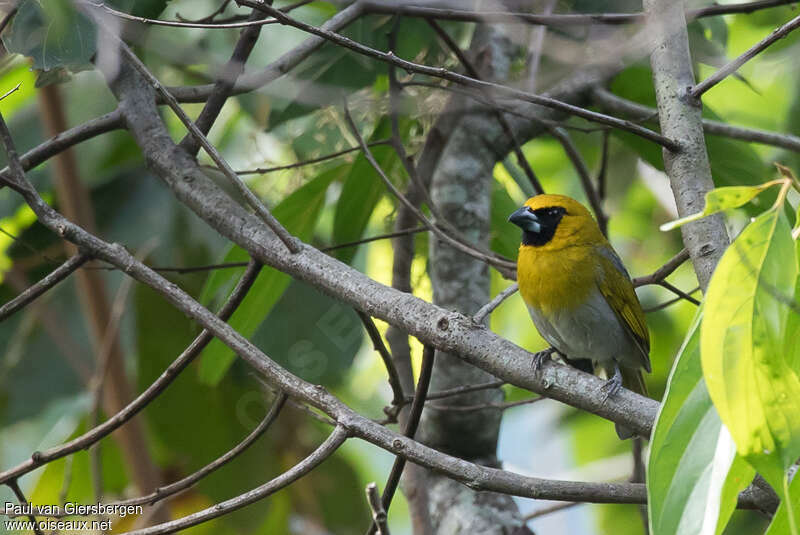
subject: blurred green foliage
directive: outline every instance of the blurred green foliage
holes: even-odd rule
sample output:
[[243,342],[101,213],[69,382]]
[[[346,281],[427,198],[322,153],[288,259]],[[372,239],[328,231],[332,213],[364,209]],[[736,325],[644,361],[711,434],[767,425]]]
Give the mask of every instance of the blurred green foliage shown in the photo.
[[[386,66],[327,44],[294,72],[259,91],[230,99],[209,136],[237,169],[291,164],[356,145],[341,118],[341,98],[346,95],[365,139],[375,141],[388,138]],[[69,280],[41,299],[42,307],[30,307],[0,325],[0,469],[20,462],[34,451],[75,436],[90,427],[91,402],[84,371],[94,369],[92,346],[74,284]],[[231,323],[279,362],[307,380],[322,383],[361,413],[378,419],[391,397],[383,371],[352,310],[266,266]],[[246,260],[241,250],[225,242],[178,202],[144,166],[138,149],[126,133],[115,131],[76,146],[80,174],[90,191],[101,235],[134,251],[148,250],[148,264],[180,267]],[[266,412],[272,395],[221,343],[215,342],[142,414],[150,454],[168,482],[202,467],[241,440]],[[249,176],[248,184],[265,199],[288,229],[315,246],[338,244],[392,231],[397,204],[361,154],[356,152],[314,165]],[[384,482],[392,457],[362,443],[349,444],[306,478],[261,503],[191,530],[195,533],[323,533],[362,533],[369,518],[362,494],[368,481]],[[634,276],[650,273],[682,248],[678,233],[660,233],[657,226],[676,217],[663,174],[661,147],[617,130],[610,136],[606,207],[610,217],[610,239]],[[45,23],[40,2],[25,0],[4,41],[8,50],[31,57],[9,56],[0,66],[0,90],[22,82],[22,88],[0,104],[22,152],[45,139],[38,115],[36,76],[27,68],[80,70],[90,66],[94,43],[78,14],[70,33],[57,24],[45,48],[35,32]],[[800,134],[800,82],[793,62],[799,36],[791,35],[739,70],[747,83],[730,77],[704,97],[706,117],[748,126]],[[170,503],[171,515],[187,514],[256,486],[288,468],[322,442],[329,428],[288,407],[267,434],[243,455]],[[148,386],[197,334],[199,328],[146,288],[135,286],[121,320],[120,338],[135,391]],[[0,188],[0,226],[19,238],[0,237],[0,301],[5,302],[65,258],[60,242],[36,223],[15,193]],[[143,34],[141,56],[165,84],[204,83],[227,58],[239,32],[153,28]],[[549,432],[566,440],[567,471],[577,480],[602,470],[603,479],[626,479],[630,473],[630,443],[617,440],[610,422],[564,407]],[[798,154],[710,135],[707,139],[713,175],[717,186],[757,185],[773,177],[772,161],[800,168]],[[746,15],[718,18],[692,26],[692,46],[718,59],[737,55],[795,13],[787,6]],[[647,314],[651,331],[653,372],[647,379],[651,395],[660,400],[674,359],[694,317],[695,306],[682,302]],[[28,496],[41,504],[67,499],[94,501],[88,454],[82,452],[21,479]],[[547,190],[587,201],[577,175],[557,142],[544,136],[526,143],[522,150]],[[519,237],[506,218],[526,197],[505,166],[496,166],[492,188],[491,248],[514,259]],[[114,101],[101,76],[92,70],[77,73],[61,86],[72,126],[114,109]],[[396,55],[432,65],[456,66],[423,20],[402,20]],[[433,118],[444,101],[443,93],[408,87],[414,107],[403,114],[400,130],[411,155],[418,155]],[[533,352],[544,347],[519,296],[513,296],[491,315],[491,329]],[[215,310],[244,271],[239,268],[167,276]],[[616,505],[574,509],[569,514],[588,516],[593,533],[644,534],[638,507]],[[334,255],[387,285],[391,279],[391,247],[384,240],[335,251]],[[113,437],[101,443],[103,491],[108,498],[137,494]],[[301,33],[275,24],[265,27],[247,69],[262,67],[302,40]],[[656,104],[647,61],[627,67],[610,84],[616,94],[649,106]],[[201,16],[214,10],[211,0],[162,2],[114,2],[117,8],[145,16]],[[369,16],[343,32],[361,42],[385,50],[394,22],[388,17]],[[569,131],[592,173],[599,171],[603,132]],[[416,296],[432,298],[426,267],[428,236],[417,235],[413,279]],[[409,180],[391,148],[380,146],[372,150],[393,183],[401,187]],[[725,534],[738,535],[763,531],[762,519],[753,513],[736,511]],[[319,24],[335,12],[333,4],[314,2],[293,12],[298,18]],[[54,203],[51,162],[30,171],[27,177]],[[389,515],[395,533],[409,533],[406,505],[399,494]],[[738,221],[762,211],[775,199],[767,192],[730,219],[734,232]],[[643,287],[637,292],[646,309],[673,297],[661,287]],[[685,264],[668,279],[686,291],[697,286],[691,267]],[[472,25],[451,23],[443,26],[461,44],[468,42]],[[536,443],[514,444],[530,451],[530,472],[547,469],[547,461],[536,461]],[[101,272],[113,297],[123,277],[115,271]],[[608,2],[575,2],[577,11],[600,11]],[[163,112],[176,140],[185,130],[169,112]],[[507,399],[529,398],[530,393],[508,387]],[[493,295],[509,284],[493,272]],[[539,405],[516,408],[535,419]],[[713,67],[697,64],[698,77],[709,75]],[[421,356],[419,344],[411,342],[415,366]],[[569,120],[568,125],[586,127],[585,121]],[[186,106],[193,116],[201,105]]]

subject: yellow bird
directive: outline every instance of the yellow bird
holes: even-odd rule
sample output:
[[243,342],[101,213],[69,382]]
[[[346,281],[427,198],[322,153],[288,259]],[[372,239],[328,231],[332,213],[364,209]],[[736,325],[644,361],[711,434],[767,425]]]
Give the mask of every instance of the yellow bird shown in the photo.
[[[615,395],[622,386],[644,395],[648,394],[641,370],[651,371],[649,356],[649,334],[643,311],[635,292],[629,274],[588,210],[577,201],[567,196],[545,194],[532,197],[509,217],[509,221],[523,229],[517,264],[519,291],[540,334],[553,347],[537,354],[534,364],[537,370],[544,358],[551,357],[553,350],[581,369],[581,359],[591,359],[595,373],[602,370],[608,379],[603,388],[607,397]],[[616,426],[621,439],[632,435],[629,430]]]

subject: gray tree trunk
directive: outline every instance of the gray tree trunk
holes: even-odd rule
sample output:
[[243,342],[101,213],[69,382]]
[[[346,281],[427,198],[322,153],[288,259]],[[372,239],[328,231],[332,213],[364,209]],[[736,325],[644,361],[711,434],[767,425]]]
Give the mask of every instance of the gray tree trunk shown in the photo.
[[[494,149],[495,141],[503,133],[496,117],[491,112],[468,102],[464,115],[452,132],[432,178],[430,194],[443,216],[473,242],[488,249],[490,217],[490,196],[494,164],[503,156]],[[498,389],[490,389],[448,398],[426,405],[419,437],[432,447],[474,462],[497,466],[496,451],[501,412],[492,408],[470,411],[437,410],[436,406],[475,405],[502,401],[503,393]],[[511,497],[489,492],[476,492],[450,479],[431,473],[426,473],[429,517],[433,532],[439,535],[478,533],[505,535],[529,533]],[[473,314],[490,299],[490,283],[488,267],[483,263],[432,239],[429,270],[436,304],[467,314]],[[494,29],[478,26],[470,48],[484,79],[503,80],[508,76],[512,51],[511,42]],[[437,352],[430,391],[435,391],[494,380],[492,376],[450,354]]]

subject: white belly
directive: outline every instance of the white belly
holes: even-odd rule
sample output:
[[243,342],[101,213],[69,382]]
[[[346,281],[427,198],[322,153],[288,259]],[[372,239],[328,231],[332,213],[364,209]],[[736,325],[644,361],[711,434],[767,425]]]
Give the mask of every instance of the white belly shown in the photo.
[[589,359],[605,367],[615,361],[626,367],[639,367],[638,350],[630,336],[620,323],[616,315],[598,290],[594,290],[584,304],[576,308],[562,311],[545,318],[538,309],[529,306],[528,310],[537,329],[543,338],[561,353],[571,359]]

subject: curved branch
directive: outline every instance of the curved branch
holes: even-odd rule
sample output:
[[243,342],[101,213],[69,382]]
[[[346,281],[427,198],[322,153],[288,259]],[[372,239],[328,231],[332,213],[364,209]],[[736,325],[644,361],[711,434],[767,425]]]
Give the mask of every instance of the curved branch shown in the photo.
[[659,144],[673,151],[678,151],[682,148],[676,141],[631,122],[588,110],[551,97],[531,93],[500,84],[480,80],[441,68],[419,64],[399,58],[391,52],[384,52],[371,48],[323,27],[315,27],[288,16],[266,4],[250,0],[237,0],[238,4],[259,9],[275,17],[281,24],[291,26],[320,37],[361,54],[396,66],[408,71],[444,79],[467,86],[491,91],[500,96],[507,96],[567,113],[572,115],[627,131]]
[[[733,126],[723,122],[706,119],[702,119],[702,125],[705,133],[751,142],[779,147],[800,153],[800,137],[789,134],[783,134],[757,129]],[[656,122],[658,118],[658,110],[620,97],[601,87],[594,87],[591,93],[594,103],[604,109],[612,112],[634,117],[638,120],[653,118]]]
[[260,500],[289,485],[311,471],[334,453],[345,441],[348,437],[348,431],[342,426],[337,426],[328,438],[311,454],[289,470],[264,484],[243,494],[182,518],[142,529],[126,532],[126,535],[161,535],[176,532],[202,523],[235,511]]
[[37,282],[23,292],[0,307],[0,323],[16,312],[30,303],[63,280],[76,270],[80,268],[86,261],[90,259],[90,255],[80,252],[70,258],[42,279]]
[[[47,463],[88,447],[100,440],[128,421],[161,393],[214,337],[204,329],[179,357],[145,390],[120,411],[106,421],[68,442],[43,451],[34,452],[31,458],[13,468],[0,472],[0,483],[7,481],[34,470]],[[239,305],[254,282],[261,268],[261,264],[252,261],[219,313],[219,318],[224,321],[228,319]]]
[[287,395],[280,391],[270,409],[257,427],[232,449],[197,471],[173,483],[159,487],[147,495],[118,502],[113,502],[108,506],[127,506],[149,504],[151,505],[191,487],[205,477],[233,459],[248,448],[267,431],[279,414],[287,399]]

